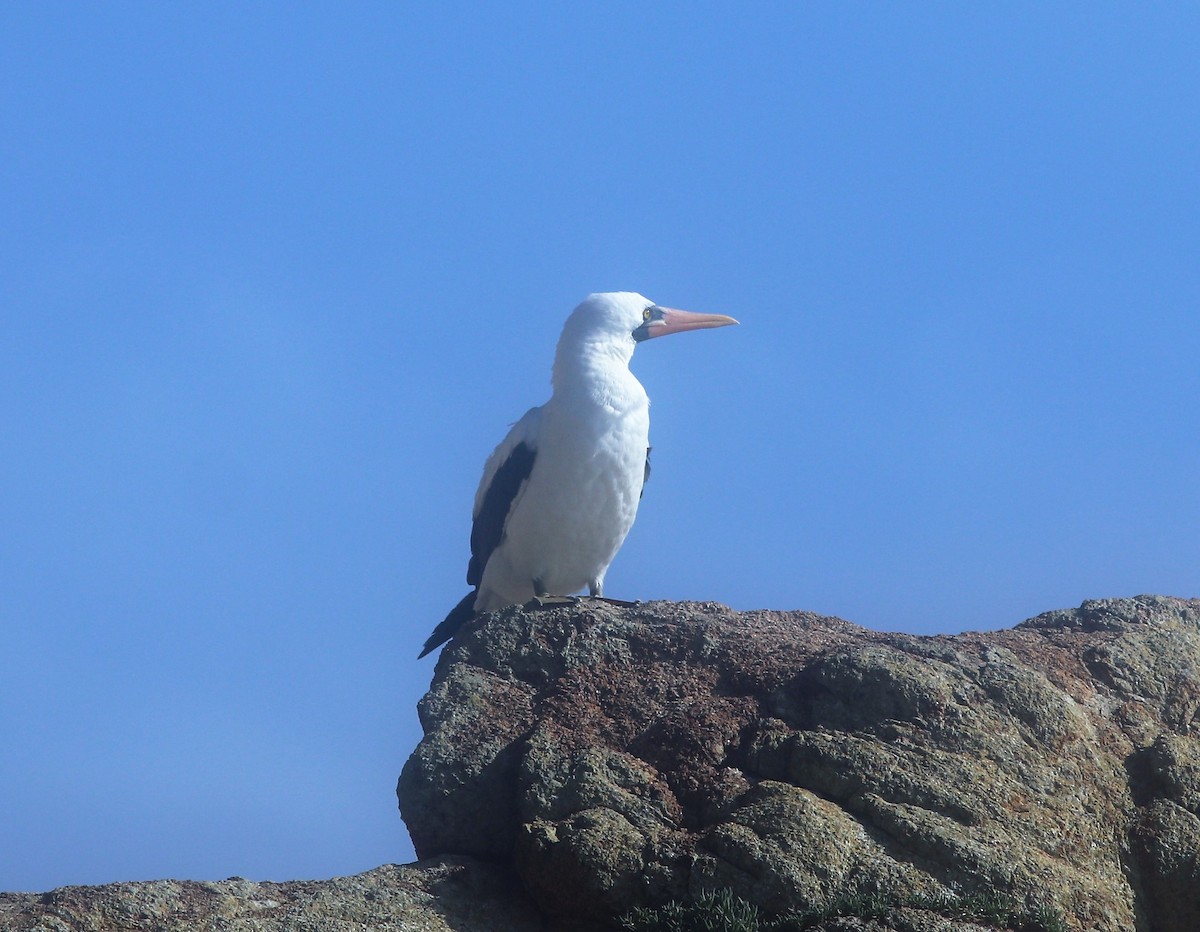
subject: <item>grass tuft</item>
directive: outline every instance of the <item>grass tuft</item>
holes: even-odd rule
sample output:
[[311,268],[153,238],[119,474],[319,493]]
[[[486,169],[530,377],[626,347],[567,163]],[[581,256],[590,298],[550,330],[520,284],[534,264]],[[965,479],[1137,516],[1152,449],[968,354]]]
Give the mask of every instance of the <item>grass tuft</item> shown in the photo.
[[708,893],[693,901],[674,901],[658,909],[638,908],[626,914],[622,921],[623,927],[631,932],[762,932],[764,919],[755,905],[734,895],[730,890],[725,889]]
[[802,932],[831,919],[846,917],[881,919],[894,909],[906,907],[934,913],[944,917],[1019,932],[1067,932],[1066,924],[1056,910],[1043,906],[1031,912],[1018,907],[1014,900],[994,890],[971,894],[901,895],[876,892],[852,891],[815,905],[777,917],[767,917],[753,904],[724,889],[708,893],[693,901],[673,901],[658,909],[638,908],[622,917],[622,927],[630,932]]

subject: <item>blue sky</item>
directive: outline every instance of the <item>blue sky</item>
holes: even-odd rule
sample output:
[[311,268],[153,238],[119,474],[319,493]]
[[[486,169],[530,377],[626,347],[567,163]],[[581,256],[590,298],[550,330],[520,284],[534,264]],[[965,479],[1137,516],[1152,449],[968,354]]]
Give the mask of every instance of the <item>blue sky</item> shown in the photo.
[[638,522],[607,578],[611,596],[718,600],[739,608],[811,609],[880,629],[927,633],[996,628],[1095,596],[1200,595],[1200,60],[1195,6],[1139,4],[117,4],[7,4],[0,13],[0,631],[3,635],[0,890],[164,877],[282,879],[337,876],[413,857],[392,788],[420,733],[414,709],[434,666],[415,657],[428,631],[464,593],[470,505],[483,460],[511,422],[545,397],[560,322],[588,291],[634,289],[665,305],[738,316],[742,326],[644,344],[633,364],[652,396],[655,469]]

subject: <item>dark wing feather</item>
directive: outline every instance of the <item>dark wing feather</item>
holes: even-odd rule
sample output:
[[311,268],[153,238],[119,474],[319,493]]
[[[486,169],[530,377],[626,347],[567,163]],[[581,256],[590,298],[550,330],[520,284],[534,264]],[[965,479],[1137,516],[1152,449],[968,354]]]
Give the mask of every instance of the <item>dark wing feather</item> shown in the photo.
[[503,539],[505,522],[512,505],[520,489],[531,473],[537,452],[523,441],[515,446],[505,461],[496,471],[483,498],[473,523],[471,537],[471,557],[467,574],[467,583],[472,586],[479,587],[488,559]]
[[[467,576],[468,584],[474,587],[451,611],[435,629],[425,643],[419,657],[423,657],[452,638],[462,626],[475,617],[474,607],[484,570],[491,555],[503,539],[505,524],[513,503],[531,472],[535,457],[535,448],[522,440],[516,444],[492,476],[481,499],[477,499],[479,506],[474,518],[471,537],[471,556]],[[529,414],[536,416],[536,409]]]
[[460,601],[434,630],[426,641],[418,658],[422,658],[454,636],[460,628],[474,617],[474,603],[476,596],[476,592],[472,591]]
[[645,484],[649,480],[651,472],[650,454],[651,454],[652,447],[647,447],[645,464],[644,468],[643,485],[639,495],[639,500],[644,494]]

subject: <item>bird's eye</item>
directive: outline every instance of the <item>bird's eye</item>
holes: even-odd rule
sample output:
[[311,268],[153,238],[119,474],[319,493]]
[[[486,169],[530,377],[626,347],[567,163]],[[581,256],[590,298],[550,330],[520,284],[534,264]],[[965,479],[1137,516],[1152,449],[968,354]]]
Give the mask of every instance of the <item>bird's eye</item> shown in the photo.
[[647,307],[643,312],[643,321],[648,323],[651,319],[652,315],[651,308]]

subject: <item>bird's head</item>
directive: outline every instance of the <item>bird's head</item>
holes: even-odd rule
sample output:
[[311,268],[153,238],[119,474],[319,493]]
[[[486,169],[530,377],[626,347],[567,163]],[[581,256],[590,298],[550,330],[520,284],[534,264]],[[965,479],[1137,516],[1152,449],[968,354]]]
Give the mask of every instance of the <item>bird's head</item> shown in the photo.
[[739,323],[726,315],[694,313],[660,306],[639,294],[630,292],[593,293],[575,308],[564,327],[563,340],[580,343],[610,342],[616,345],[625,345],[630,353],[636,343],[672,333],[725,326]]
[[556,392],[582,387],[589,395],[595,395],[598,385],[607,386],[601,393],[609,404],[612,386],[630,379],[644,401],[644,389],[629,375],[628,365],[638,343],[655,337],[688,330],[719,327],[739,323],[732,318],[722,315],[693,313],[659,306],[640,294],[628,292],[590,294],[568,317],[558,344],[552,376]]

